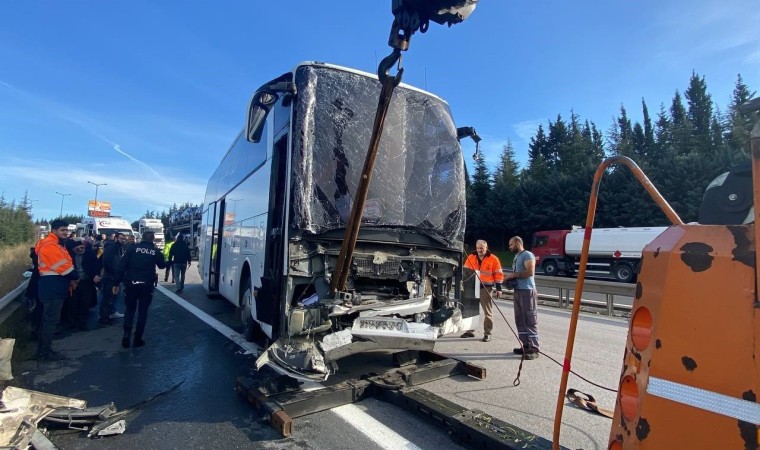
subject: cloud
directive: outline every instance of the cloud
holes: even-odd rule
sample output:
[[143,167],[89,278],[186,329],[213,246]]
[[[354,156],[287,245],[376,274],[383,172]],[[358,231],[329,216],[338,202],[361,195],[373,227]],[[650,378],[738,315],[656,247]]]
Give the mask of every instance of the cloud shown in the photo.
[[660,40],[662,47],[660,53],[661,57],[681,61],[688,61],[695,57],[709,55],[754,52],[760,39],[760,29],[757,25],[760,20],[760,10],[757,9],[756,0],[738,0],[731,2],[696,1],[678,5],[664,3],[656,23],[664,32],[664,38]]
[[526,120],[513,124],[512,127],[516,134],[526,143],[530,143],[531,138],[535,135],[536,131],[540,125],[546,121],[539,119],[533,119],[531,120]]
[[123,150],[120,145],[99,131],[97,123],[93,120],[89,119],[85,115],[65,106],[39,96],[17,88],[4,81],[0,80],[0,84],[14,93],[25,101],[34,105],[48,113],[79,127],[87,133],[109,145],[114,151],[130,160],[160,180],[166,182],[160,173],[151,166]]
[[[169,175],[161,178],[145,177],[144,170],[127,163],[115,164],[104,167],[83,168],[82,166],[61,161],[48,161],[42,160],[30,161],[7,157],[5,163],[0,169],[0,178],[6,186],[16,185],[33,187],[31,195],[34,199],[44,197],[44,193],[63,192],[77,193],[71,200],[83,206],[78,212],[84,212],[84,203],[89,197],[90,187],[85,188],[88,180],[98,180],[108,184],[101,188],[99,199],[112,201],[113,210],[128,211],[132,214],[139,214],[147,209],[154,210],[164,210],[176,203],[202,203],[206,188],[206,180],[193,180],[185,174]],[[173,168],[159,168],[165,173],[173,173]],[[81,194],[86,190],[87,194]],[[48,204],[52,201],[47,199]]]

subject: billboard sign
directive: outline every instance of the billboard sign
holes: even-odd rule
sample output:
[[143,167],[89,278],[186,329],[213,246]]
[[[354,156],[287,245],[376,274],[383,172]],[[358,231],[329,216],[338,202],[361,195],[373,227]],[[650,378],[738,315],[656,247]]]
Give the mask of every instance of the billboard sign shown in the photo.
[[110,202],[106,201],[101,201],[89,200],[88,205],[88,216],[93,217],[109,217],[111,212],[111,206]]

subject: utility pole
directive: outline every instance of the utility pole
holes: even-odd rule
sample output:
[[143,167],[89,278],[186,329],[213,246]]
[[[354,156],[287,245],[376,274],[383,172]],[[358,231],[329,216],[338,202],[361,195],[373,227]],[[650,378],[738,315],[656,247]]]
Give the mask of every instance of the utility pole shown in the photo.
[[72,195],[69,193],[65,193],[56,192],[56,194],[61,195],[61,207],[59,215],[59,218],[63,217],[62,213],[63,207],[64,197]]
[[95,202],[97,207],[98,190],[99,186],[103,186],[108,184],[106,183],[96,183],[89,181],[87,181],[87,183],[95,185]]

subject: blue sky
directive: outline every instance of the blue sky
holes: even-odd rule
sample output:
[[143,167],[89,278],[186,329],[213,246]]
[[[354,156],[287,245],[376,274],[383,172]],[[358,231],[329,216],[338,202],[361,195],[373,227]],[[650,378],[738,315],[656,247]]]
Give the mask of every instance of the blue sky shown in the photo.
[[[28,190],[35,217],[57,217],[64,192],[63,213],[83,214],[96,189],[86,181],[101,183],[98,198],[112,201],[113,213],[136,221],[146,209],[164,210],[175,202],[201,203],[207,181],[243,123],[250,95],[261,84],[306,60],[321,60],[375,73],[378,61],[390,52],[387,41],[391,23],[390,0],[376,0],[319,2],[303,0],[199,2],[174,0],[88,1],[4,1],[0,23],[0,189],[7,199],[20,199]],[[511,139],[521,163],[526,161],[528,142],[538,124],[573,111],[606,131],[622,103],[633,119],[640,119],[640,101],[643,96],[654,115],[662,102],[668,106],[676,89],[683,91],[693,70],[704,76],[717,107],[726,108],[738,72],[752,89],[760,89],[760,11],[755,0],[686,0],[618,2],[592,0],[587,2],[482,0],[469,20],[450,29],[432,23],[427,34],[415,34],[404,57],[404,82],[427,89],[449,101],[457,126],[476,126],[487,161],[493,165],[506,141]],[[464,143],[467,160],[474,149],[469,141]]]

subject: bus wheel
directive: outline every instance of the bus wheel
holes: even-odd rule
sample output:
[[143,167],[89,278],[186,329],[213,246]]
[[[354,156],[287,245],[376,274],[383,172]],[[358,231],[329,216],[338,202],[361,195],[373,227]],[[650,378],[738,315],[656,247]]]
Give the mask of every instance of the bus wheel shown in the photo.
[[243,324],[243,335],[247,342],[255,342],[262,341],[265,337],[263,331],[257,321],[253,318],[252,313],[255,307],[255,298],[253,295],[253,289],[249,280],[246,281],[247,288],[243,295],[241,310],[241,320]]

